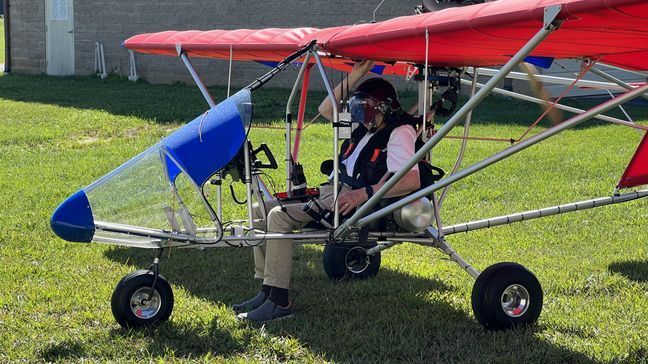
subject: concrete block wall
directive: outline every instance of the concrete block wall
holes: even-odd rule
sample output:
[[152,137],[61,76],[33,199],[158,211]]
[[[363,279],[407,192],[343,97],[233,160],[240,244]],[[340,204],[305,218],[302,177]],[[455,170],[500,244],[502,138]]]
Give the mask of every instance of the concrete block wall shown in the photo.
[[11,62],[12,72],[35,74],[46,72],[45,25],[45,0],[12,0],[10,4],[11,37],[10,41],[11,53]]
[[[336,0],[315,2],[304,0],[292,0],[260,2],[255,0],[203,0],[189,1],[185,0],[171,1],[148,0],[115,1],[97,0],[75,0],[74,5],[76,62],[77,74],[89,74],[93,72],[95,42],[101,42],[104,46],[107,70],[127,75],[129,71],[128,51],[120,46],[124,39],[136,34],[167,30],[263,28],[274,27],[325,27],[349,24],[371,20],[373,10],[380,1]],[[138,73],[143,78],[153,83],[190,82],[190,77],[179,59],[172,57],[136,54]],[[194,59],[194,65],[207,84],[227,84],[228,62],[220,60]],[[414,6],[420,2],[416,0],[391,0],[384,3],[377,12],[377,21],[413,13]],[[244,86],[266,71],[267,67],[249,62],[234,62],[233,75],[234,86]],[[292,85],[294,73],[279,75],[270,85],[284,87]],[[317,78],[313,76],[314,86],[318,86]]]

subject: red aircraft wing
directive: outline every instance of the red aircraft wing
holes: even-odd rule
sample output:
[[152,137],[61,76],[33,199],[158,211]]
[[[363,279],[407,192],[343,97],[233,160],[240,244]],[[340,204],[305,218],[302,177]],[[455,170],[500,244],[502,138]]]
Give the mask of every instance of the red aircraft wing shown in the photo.
[[542,25],[544,8],[551,5],[563,5],[559,18],[565,21],[560,28],[532,52],[532,56],[556,58],[573,58],[592,57],[627,69],[648,70],[648,1],[642,0],[501,0],[478,5],[447,9],[431,13],[401,17],[377,23],[345,26],[322,29],[310,28],[281,29],[275,28],[253,30],[171,31],[133,36],[124,43],[126,48],[145,53],[176,55],[175,46],[179,45],[191,56],[230,59],[230,49],[233,60],[278,61],[315,39],[323,50],[332,55],[325,62],[330,67],[340,69],[348,66],[349,60],[370,59],[381,61],[386,73],[406,74],[408,64],[425,62],[425,32],[429,32],[429,62],[434,66],[496,66],[504,63],[536,33]]

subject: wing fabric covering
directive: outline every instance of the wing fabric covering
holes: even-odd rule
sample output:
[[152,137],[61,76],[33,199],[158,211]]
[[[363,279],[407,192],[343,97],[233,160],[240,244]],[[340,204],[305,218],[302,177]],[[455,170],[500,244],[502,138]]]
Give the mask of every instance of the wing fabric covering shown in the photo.
[[192,217],[201,216],[211,223],[207,209],[202,199],[201,188],[210,177],[229,163],[237,153],[245,138],[245,125],[251,121],[251,95],[249,90],[244,89],[177,130],[156,144],[64,201],[55,212],[51,220],[52,229],[64,240],[84,242],[96,241],[141,247],[151,247],[151,239],[94,229],[98,221],[167,231],[172,228],[168,214],[173,213],[177,221],[181,220],[178,214],[182,209],[177,196],[181,198]]
[[618,185],[621,188],[630,188],[648,184],[648,133],[646,133],[637,150],[622,177]]
[[648,70],[648,1],[642,0],[499,0],[492,2],[464,7],[445,9],[437,12],[401,17],[377,23],[336,27],[323,29],[309,28],[282,29],[278,28],[198,31],[170,31],[137,35],[125,41],[125,47],[143,53],[175,55],[177,43],[191,56],[229,59],[231,48],[233,60],[279,61],[314,39],[332,57],[324,61],[327,66],[339,69],[349,60],[372,59],[384,62],[388,66],[385,74],[405,74],[408,68],[398,63],[423,63],[425,59],[425,34],[427,28],[430,38],[430,64],[441,66],[496,66],[504,63],[542,27],[544,8],[553,5],[563,5],[559,18],[565,21],[560,29],[555,32],[531,54],[536,57],[567,58],[593,57],[621,67],[638,70]]

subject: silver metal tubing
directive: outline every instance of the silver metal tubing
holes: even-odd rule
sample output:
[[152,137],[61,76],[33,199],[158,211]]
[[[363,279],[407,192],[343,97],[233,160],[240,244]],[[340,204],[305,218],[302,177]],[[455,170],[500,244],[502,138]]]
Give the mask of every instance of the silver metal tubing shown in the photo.
[[[623,91],[623,87],[619,86],[618,84],[606,82],[587,80],[576,80],[572,78],[543,75],[538,74],[533,76],[543,83],[568,86],[573,84],[577,87],[592,88],[600,90],[604,90],[608,89],[618,91]],[[525,81],[531,81],[530,77],[527,73],[517,72],[510,72],[507,78]],[[491,76],[497,73],[500,70],[485,68],[479,68],[479,75],[486,76]],[[467,72],[473,71],[473,69],[468,67]]]
[[311,52],[314,57],[326,88],[332,106],[333,112],[334,139],[333,142],[333,159],[334,163],[333,170],[333,198],[335,202],[334,205],[334,228],[337,228],[339,224],[339,208],[337,198],[338,197],[339,181],[339,124],[338,103],[332,86],[329,81],[326,71],[318,54],[316,48]]
[[289,197],[293,195],[291,193],[292,185],[292,149],[291,145],[292,141],[292,137],[291,133],[292,127],[292,104],[298,87],[307,67],[310,59],[310,52],[305,55],[304,62],[301,67],[290,94],[286,106],[285,140],[285,152],[286,174],[286,192]]
[[641,190],[616,196],[606,197],[567,204],[513,214],[449,226],[443,228],[444,234],[452,234],[471,231],[509,224],[544,217],[599,207],[626,202],[646,197],[648,196],[648,190]]
[[189,58],[186,53],[185,53],[178,44],[177,49],[178,54],[184,63],[190,74],[203,95],[203,96],[212,109],[216,104],[213,98],[200,78],[194,68]]
[[[464,129],[463,138],[458,156],[450,175],[455,174],[459,169],[463,161],[468,142],[469,133],[472,116],[472,110],[470,110],[465,119],[464,124]],[[473,79],[471,85],[470,98],[474,97],[477,87],[477,76],[480,68],[473,68]],[[439,208],[440,210],[446,197],[452,185],[448,185],[442,192],[439,198]]]
[[400,200],[359,220],[358,224],[362,226],[381,217],[391,213],[397,209],[409,204],[409,203],[458,181],[525,149],[561,132],[564,130],[580,124],[596,115],[607,111],[627,101],[637,97],[648,90],[648,83],[640,87],[621,95],[614,99],[605,102],[593,108],[582,114],[577,115],[557,125],[506,149],[467,168],[453,175],[443,179],[430,186],[423,189]]
[[479,276],[481,272],[476,269],[464,260],[462,256],[455,251],[445,240],[444,238],[441,238],[436,241],[436,247],[442,251],[446,254],[463,269],[471,276],[475,279]]
[[249,146],[247,138],[244,142],[244,151],[245,157],[244,155],[245,167],[245,177],[246,193],[247,201],[248,225],[249,228],[253,228],[253,222],[252,201],[251,170],[251,166]]
[[427,115],[429,107],[429,97],[428,99],[429,88],[429,31],[426,26],[425,33],[425,58],[424,69],[423,92],[423,99],[424,99],[422,112],[423,118],[422,124],[423,140],[427,142],[426,138],[427,134],[426,131]]
[[375,255],[375,254],[388,249],[398,244],[397,242],[396,242],[389,241],[382,244],[379,244],[376,246],[367,250],[365,255],[371,256]]
[[[558,27],[550,25],[543,28],[534,35],[530,41],[526,44],[503,66],[498,74],[494,75],[484,87],[459,110],[453,116],[430,140],[425,143],[417,153],[412,157],[408,163],[404,166],[390,179],[364,204],[346,221],[338,228],[334,231],[334,238],[338,238],[344,235],[351,225],[359,221],[361,217],[366,215],[403,176],[408,173],[410,169],[426,156],[428,152],[442,140],[454,127],[459,121],[463,120],[469,111],[474,109],[509,72],[530,53]],[[364,218],[364,222],[371,221]],[[423,196],[430,193],[418,196]]]
[[[494,88],[491,92],[513,98],[542,105],[552,105],[552,103],[542,99],[498,88]],[[628,121],[604,115],[596,115],[594,118],[604,121],[643,130],[648,130],[648,126],[639,125]],[[553,107],[561,110],[576,114],[584,113],[586,110],[581,109],[557,103]],[[461,84],[472,84],[472,81],[461,79]],[[480,83],[476,83],[477,88],[481,88],[485,86]]]
[[[631,90],[635,89],[634,87],[623,81],[609,74],[594,67],[593,67],[589,70],[593,73],[618,85],[622,87],[627,90]],[[641,97],[648,100],[648,94],[642,94]]]
[[638,71],[625,69],[618,66],[613,65],[603,62],[597,62],[597,64],[598,64],[605,67],[611,68],[625,72],[637,75],[644,77],[648,77],[648,72]]
[[232,45],[230,45],[229,50],[229,60],[228,77],[227,96],[229,99],[231,90],[231,85],[233,58],[233,49]]

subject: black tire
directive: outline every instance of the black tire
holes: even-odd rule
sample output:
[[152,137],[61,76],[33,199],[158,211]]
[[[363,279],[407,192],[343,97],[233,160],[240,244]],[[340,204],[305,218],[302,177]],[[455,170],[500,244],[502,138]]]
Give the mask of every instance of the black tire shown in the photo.
[[170,316],[173,309],[174,301],[173,293],[171,287],[166,279],[159,274],[156,282],[152,301],[145,301],[150,288],[153,284],[154,278],[153,272],[146,270],[138,270],[127,275],[118,283],[112,295],[111,302],[112,313],[117,322],[124,328],[134,328],[150,326],[167,321]]
[[366,247],[343,245],[337,245],[327,244],[324,248],[322,259],[324,270],[329,278],[337,280],[346,278],[355,279],[366,279],[374,276],[379,272],[381,261],[381,253],[379,252],[371,256],[364,255],[364,251],[376,245]]
[[499,263],[489,267],[480,274],[473,287],[471,300],[474,314],[479,323],[489,330],[503,330],[535,323],[540,315],[543,303],[543,292],[539,282],[532,272],[517,263]]

